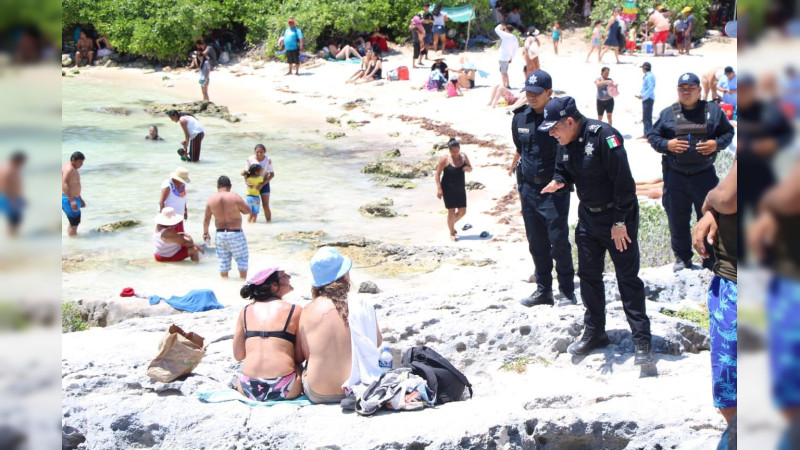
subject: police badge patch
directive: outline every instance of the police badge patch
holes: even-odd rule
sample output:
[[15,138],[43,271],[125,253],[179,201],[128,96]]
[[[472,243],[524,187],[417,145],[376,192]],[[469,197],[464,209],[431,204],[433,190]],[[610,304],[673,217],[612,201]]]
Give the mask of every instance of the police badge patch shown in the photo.
[[590,142],[586,144],[585,149],[585,154],[589,156],[590,156],[593,154],[594,148],[593,144]]

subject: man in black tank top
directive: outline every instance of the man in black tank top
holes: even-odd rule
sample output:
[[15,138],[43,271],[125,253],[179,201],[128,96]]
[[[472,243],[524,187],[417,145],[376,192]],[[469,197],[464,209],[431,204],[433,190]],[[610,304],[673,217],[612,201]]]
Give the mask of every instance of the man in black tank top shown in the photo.
[[704,215],[698,222],[693,232],[693,244],[696,251],[704,258],[709,256],[706,244],[712,244],[716,260],[713,270],[715,274],[709,287],[708,298],[709,322],[709,332],[711,344],[711,357],[713,402],[728,423],[735,419],[737,408],[737,292],[737,168],[738,162],[735,162],[727,177],[716,187],[709,192],[702,208]]
[[[734,131],[725,114],[718,105],[700,100],[700,79],[693,72],[680,75],[677,84],[679,102],[662,110],[658,119],[647,135],[648,140],[653,149],[662,154],[662,166],[664,182],[664,194],[662,200],[668,219],[671,238],[671,246],[676,259],[673,267],[674,271],[692,267],[692,252],[690,222],[693,207],[699,221],[702,215],[701,208],[708,192],[717,185],[718,179],[713,165],[718,152],[727,148],[732,140]],[[709,250],[702,266],[710,269],[713,264],[713,254]]]

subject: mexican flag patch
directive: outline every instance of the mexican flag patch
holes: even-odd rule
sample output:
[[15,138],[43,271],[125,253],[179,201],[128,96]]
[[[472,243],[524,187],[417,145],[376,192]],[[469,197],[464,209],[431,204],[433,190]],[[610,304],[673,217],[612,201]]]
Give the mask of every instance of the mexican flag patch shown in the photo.
[[614,135],[611,136],[606,138],[607,146],[608,144],[609,149],[612,149],[621,145],[621,143],[619,139]]

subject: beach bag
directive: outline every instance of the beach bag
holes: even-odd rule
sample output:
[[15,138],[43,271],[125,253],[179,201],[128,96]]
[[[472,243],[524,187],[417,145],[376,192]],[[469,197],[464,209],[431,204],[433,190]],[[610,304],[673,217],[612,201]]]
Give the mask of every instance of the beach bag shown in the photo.
[[451,81],[447,84],[446,92],[448,98],[458,96],[458,89],[456,83],[457,82]]
[[387,79],[390,81],[397,81],[400,79],[398,69],[396,69],[389,71],[389,73],[387,75]]
[[396,69],[399,77],[399,80],[409,80],[409,70],[407,66],[401,66]]
[[401,367],[410,367],[413,373],[425,379],[428,386],[436,395],[436,403],[441,404],[461,400],[465,389],[468,389],[471,398],[473,394],[472,386],[464,374],[457,369],[441,355],[427,346],[416,346],[404,351],[401,361]]
[[147,374],[153,381],[168,383],[183,375],[190,373],[199,363],[205,354],[206,350],[204,343],[204,338],[192,332],[187,333],[178,326],[173,323],[169,328],[159,344],[159,353],[150,363],[147,369]]
[[734,106],[731,104],[720,102],[719,105],[726,115],[728,120],[731,120],[733,116],[734,110]]
[[607,90],[609,95],[611,95],[613,97],[617,97],[619,94],[618,88],[616,84],[609,84]]

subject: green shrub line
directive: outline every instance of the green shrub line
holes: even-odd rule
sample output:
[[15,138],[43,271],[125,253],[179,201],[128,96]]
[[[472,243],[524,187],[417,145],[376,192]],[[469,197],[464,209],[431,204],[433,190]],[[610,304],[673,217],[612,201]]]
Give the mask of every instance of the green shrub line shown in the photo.
[[62,301],[62,333],[66,333],[78,331],[84,331],[89,329],[89,325],[82,318],[79,305],[74,301]]
[[707,307],[702,304],[700,310],[688,308],[684,308],[677,311],[668,309],[664,309],[660,312],[666,316],[678,318],[690,321],[699,325],[706,330],[709,328],[709,313]]

